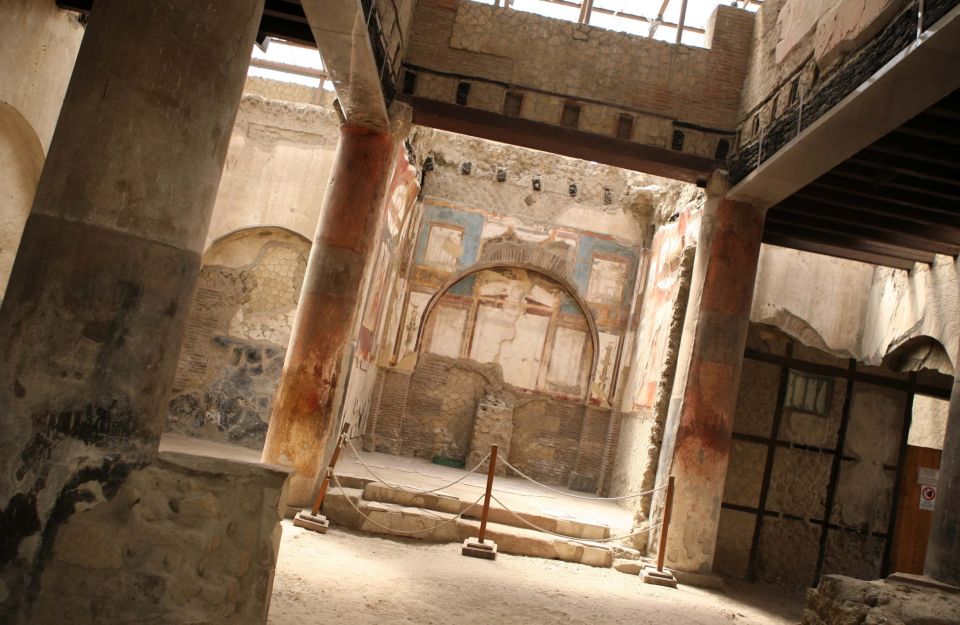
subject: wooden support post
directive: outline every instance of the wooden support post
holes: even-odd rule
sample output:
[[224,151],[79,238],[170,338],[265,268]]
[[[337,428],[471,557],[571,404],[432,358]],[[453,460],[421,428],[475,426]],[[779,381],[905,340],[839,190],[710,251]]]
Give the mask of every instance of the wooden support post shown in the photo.
[[315,499],[310,514],[303,511],[296,514],[293,525],[321,533],[326,533],[330,523],[325,516],[320,514],[321,508],[343,446],[348,439],[350,424],[344,423],[339,437],[329,464],[327,468],[317,496]]
[[311,512],[314,516],[318,515],[335,468],[339,458],[342,448],[348,437],[350,425],[349,423],[344,423],[330,462],[326,471],[325,476],[313,505]]
[[677,30],[676,35],[676,43],[678,44],[682,43],[682,38],[684,30],[688,0],[682,0],[680,10],[680,14],[678,20]]
[[579,18],[579,23],[588,24],[590,23],[593,8],[593,4],[594,0],[582,0],[581,4],[581,8]]
[[484,543],[486,528],[492,491],[492,487],[494,478],[498,451],[498,446],[495,444],[491,446],[490,458],[488,465],[488,471],[484,503],[481,519],[481,523],[479,533],[479,541],[482,545]]
[[677,588],[677,580],[671,572],[663,570],[670,522],[671,518],[675,485],[675,477],[669,476],[659,539],[656,570],[651,567],[644,569],[641,576],[644,583],[674,588]]
[[494,560],[497,554],[497,545],[492,541],[485,541],[485,536],[496,466],[498,447],[495,443],[491,448],[488,466],[487,480],[478,539],[474,540],[468,538],[464,541],[461,553],[465,556]]
[[667,541],[670,521],[671,520],[675,478],[670,475],[668,483],[659,543],[657,562],[657,571],[662,573],[664,564]]

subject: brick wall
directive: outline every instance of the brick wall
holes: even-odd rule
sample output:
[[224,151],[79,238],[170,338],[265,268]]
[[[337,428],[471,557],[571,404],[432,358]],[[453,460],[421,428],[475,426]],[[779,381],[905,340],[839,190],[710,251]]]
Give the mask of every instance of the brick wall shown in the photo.
[[[850,1],[823,4],[824,15],[788,50],[778,46],[785,32],[789,32],[790,20],[785,7],[798,0],[768,0],[759,11],[750,65],[744,85],[744,95],[739,115],[738,140],[728,164],[732,182],[738,182],[802,131],[835,106],[916,39],[917,25],[917,1],[903,2],[891,0],[870,5],[873,13],[863,16],[853,28],[836,30],[834,18]],[[960,2],[956,0],[924,0],[924,27],[928,28]]]
[[616,137],[620,115],[633,117],[632,141],[670,149],[675,129],[685,133],[682,151],[713,158],[718,145],[735,127],[742,85],[750,52],[753,14],[721,5],[707,30],[707,49],[673,44],[503,8],[490,7],[465,0],[422,0],[418,5],[405,67],[417,76],[411,95],[451,103],[456,102],[459,84],[470,83],[467,106],[498,113],[503,111],[507,90],[524,95],[519,117],[559,125],[563,104],[572,101],[580,107],[578,130]]
[[469,452],[477,406],[486,394],[496,395],[513,406],[513,429],[508,458],[510,462],[535,479],[551,484],[591,492],[603,489],[603,471],[609,472],[618,442],[619,418],[612,416],[611,410],[574,401],[563,401],[541,394],[516,391],[504,384],[498,366],[423,353],[412,375],[392,368],[381,370],[378,376],[364,442],[364,449],[431,460],[436,456],[464,461]]

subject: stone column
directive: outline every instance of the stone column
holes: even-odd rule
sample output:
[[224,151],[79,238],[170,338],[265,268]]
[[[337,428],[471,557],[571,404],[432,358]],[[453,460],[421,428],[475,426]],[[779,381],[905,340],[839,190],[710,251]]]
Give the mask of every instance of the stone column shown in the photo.
[[395,151],[398,145],[391,134],[348,124],[340,127],[340,138],[309,259],[298,308],[262,456],[263,462],[292,467],[296,471],[289,485],[288,502],[290,506],[304,506],[310,502],[317,476],[322,468],[335,423],[335,403],[338,386],[346,372],[343,367],[360,300],[363,277],[371,259],[388,183],[393,170]]
[[91,14],[0,312],[0,623],[25,622],[31,601],[42,589],[42,575],[59,527],[77,510],[111,499],[130,471],[151,461],[156,453],[200,257],[264,0],[172,0],[144,2],[98,0]]
[[749,205],[724,199],[725,181],[716,177],[708,189],[708,198],[703,210],[689,299],[678,356],[678,366],[666,423],[658,470],[657,485],[665,484],[669,474],[676,477],[676,491],[666,556],[667,566],[689,572],[709,573],[712,567],[731,441],[732,429],[760,249],[764,212]]
[[924,568],[924,575],[938,581],[960,587],[960,378],[956,378],[952,390],[944,443],[941,458],[940,474],[937,494],[930,535],[928,540]]

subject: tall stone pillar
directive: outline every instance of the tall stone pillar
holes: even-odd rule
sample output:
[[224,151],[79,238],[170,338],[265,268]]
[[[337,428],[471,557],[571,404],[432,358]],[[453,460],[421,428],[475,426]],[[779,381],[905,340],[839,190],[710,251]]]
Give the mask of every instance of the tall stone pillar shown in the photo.
[[40,580],[58,530],[76,510],[111,498],[130,471],[150,461],[156,453],[200,257],[264,0],[167,0],[163,2],[97,1],[92,11],[0,312],[0,623],[27,622],[30,603],[42,589]]
[[703,210],[686,317],[679,349],[678,366],[666,423],[658,470],[657,486],[663,485],[671,474],[676,477],[676,490],[666,555],[667,566],[684,571],[709,573],[712,567],[732,434],[732,429],[760,249],[764,212],[752,206],[724,199],[725,181],[716,176],[708,189],[708,198]]
[[950,402],[944,443],[941,457],[940,476],[930,535],[928,540],[924,568],[924,574],[932,579],[956,586],[960,586],[960,377],[954,381]]
[[303,506],[309,502],[335,425],[335,403],[338,385],[346,373],[342,367],[360,300],[362,283],[372,252],[398,144],[390,134],[347,124],[340,127],[340,138],[316,233],[309,258],[298,308],[262,456],[262,461],[292,467],[296,472],[289,482],[288,503],[292,506]]

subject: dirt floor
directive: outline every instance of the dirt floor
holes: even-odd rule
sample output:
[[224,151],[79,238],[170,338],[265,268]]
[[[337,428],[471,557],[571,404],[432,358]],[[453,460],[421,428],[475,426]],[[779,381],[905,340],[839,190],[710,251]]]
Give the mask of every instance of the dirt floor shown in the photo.
[[729,584],[725,592],[683,587],[675,590],[642,584],[638,576],[583,565],[501,554],[495,562],[461,557],[458,545],[426,543],[403,539],[390,539],[333,529],[323,536],[297,528],[285,520],[269,620],[269,625],[311,625],[315,623],[341,623],[353,625],[406,623],[448,625],[507,625],[536,623],[660,625],[713,624],[799,624],[802,597],[771,588],[744,584]]

